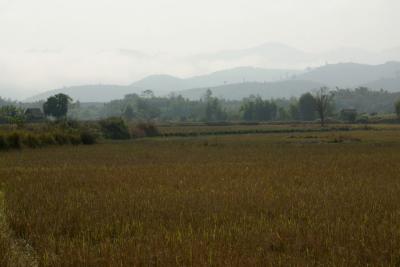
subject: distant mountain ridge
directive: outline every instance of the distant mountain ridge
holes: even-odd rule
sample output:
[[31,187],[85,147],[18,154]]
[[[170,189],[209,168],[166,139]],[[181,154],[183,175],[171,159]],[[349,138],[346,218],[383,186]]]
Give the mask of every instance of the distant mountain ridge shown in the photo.
[[[284,79],[300,73],[302,71],[292,70],[266,69],[250,67],[241,67],[224,70],[205,75],[197,76],[185,79],[180,78],[169,75],[152,75],[126,86],[120,85],[91,85],[67,87],[46,92],[26,99],[25,102],[30,102],[43,100],[57,93],[65,93],[69,95],[74,99],[83,102],[103,102],[123,98],[124,95],[132,93],[139,93],[145,90],[153,90],[158,95],[165,95],[172,92],[195,88],[221,85],[246,81],[262,82],[267,81],[275,81]],[[96,92],[96,86],[98,89]]]
[[[310,68],[316,68],[323,65],[334,65],[346,62],[375,65],[390,61],[400,61],[400,47],[397,43],[388,49],[380,50],[348,46],[336,47],[326,50],[308,48],[309,50],[275,42],[268,42],[263,44],[244,48],[234,48],[235,43],[228,49],[212,52],[207,52],[194,54],[178,52],[159,51],[155,52],[137,50],[133,47],[121,47],[79,52],[84,52],[82,61],[71,61],[79,50],[63,49],[34,48],[19,52],[19,56],[32,58],[29,67],[34,68],[39,65],[41,70],[35,75],[33,71],[30,75],[18,74],[25,68],[13,68],[13,63],[8,67],[1,62],[3,74],[0,78],[0,96],[22,100],[28,96],[30,100],[38,100],[37,96],[30,98],[29,92],[37,91],[41,88],[56,88],[60,85],[65,84],[69,86],[79,81],[122,81],[126,86],[135,80],[128,77],[142,77],[143,73],[153,73],[156,69],[158,74],[181,73],[189,71],[193,73],[210,73],[214,71],[227,69],[228,73],[233,71],[227,68],[243,66],[256,66],[262,70],[269,70],[273,69],[282,70],[304,70]],[[157,74],[158,77],[148,77],[136,87],[151,88],[159,94],[165,94],[172,90],[176,91],[195,88],[253,81],[260,82],[278,81],[286,78],[284,74],[274,75],[274,78],[268,78],[271,74],[265,75],[261,78],[249,78],[251,71],[247,74],[240,73],[228,78],[216,75],[201,75],[199,79],[194,79],[190,82],[185,78],[172,77],[172,80]],[[65,72],[60,68],[54,68],[53,62],[45,59],[48,55],[60,62],[68,59],[68,65],[62,65],[70,71]],[[238,72],[246,72],[246,68],[237,68]],[[96,101],[97,96],[93,95],[91,101]],[[348,83],[333,83],[339,85],[348,85]],[[362,83],[373,82],[365,79]],[[80,98],[80,94],[76,93],[77,98]],[[79,62],[86,65],[79,66]],[[105,85],[110,82],[101,82]],[[304,80],[302,76],[297,79]],[[206,80],[203,76],[209,76]]]
[[308,86],[308,91],[320,86],[348,88],[353,88],[358,86],[369,85],[374,89],[400,90],[396,84],[400,78],[400,62],[393,61],[378,65],[372,65],[349,63],[329,64],[306,71],[278,69],[266,69],[250,67],[242,67],[220,71],[209,74],[184,79],[168,75],[152,75],[126,86],[120,85],[93,85],[69,87],[50,91],[27,99],[26,102],[42,100],[57,93],[66,93],[76,100],[83,102],[107,102],[114,99],[122,99],[126,94],[139,93],[145,90],[153,90],[156,95],[167,95],[172,92],[181,94],[190,98],[199,97],[200,92],[205,92],[206,87],[216,91],[214,95],[229,99],[239,99],[254,93],[265,97],[282,97],[299,96]]
[[311,70],[298,76],[298,79],[303,80],[307,80],[322,83],[332,87],[354,87],[369,83],[386,78],[394,78],[400,76],[400,62],[386,62],[388,63],[377,65],[371,65],[351,63],[330,64],[317,68]]
[[400,77],[396,77],[394,78],[386,78],[378,80],[368,83],[362,85],[362,86],[367,87],[373,90],[380,90],[382,89],[391,92],[400,92]]
[[242,65],[256,65],[262,67],[270,67],[272,66],[276,68],[290,66],[293,68],[298,68],[303,69],[309,66],[319,66],[326,63],[335,64],[342,62],[357,62],[363,64],[380,64],[392,60],[400,61],[400,47],[396,47],[380,51],[371,51],[356,47],[340,47],[330,50],[318,52],[314,51],[306,51],[280,43],[264,43],[264,44],[244,49],[228,50],[211,53],[199,54],[192,57],[195,62],[201,62],[203,65],[221,62],[228,62],[232,65],[236,65],[239,63]]
[[59,93],[63,93],[69,95],[73,100],[77,100],[81,102],[107,102],[114,99],[122,99],[125,95],[137,91],[141,90],[132,86],[114,85],[83,85],[81,86],[76,86],[66,87],[54,90],[48,91],[38,95],[36,95],[25,100],[24,102],[34,102],[44,100],[51,96]]

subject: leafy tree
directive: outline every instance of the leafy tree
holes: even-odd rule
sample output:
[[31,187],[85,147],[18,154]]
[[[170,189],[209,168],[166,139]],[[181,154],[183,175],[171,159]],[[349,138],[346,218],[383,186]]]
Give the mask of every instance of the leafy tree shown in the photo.
[[0,107],[6,105],[7,105],[7,101],[1,97],[0,98]]
[[107,139],[114,139],[119,140],[128,139],[131,137],[130,134],[129,129],[126,123],[120,118],[114,117],[115,118],[110,118],[102,120],[99,122],[103,136]]
[[347,122],[354,123],[356,121],[357,117],[357,111],[354,109],[342,109],[340,113],[340,118],[343,120]]
[[128,105],[125,110],[123,116],[124,114],[124,118],[128,120],[130,120],[134,119],[136,115],[131,105]]
[[146,90],[141,93],[141,97],[146,98],[154,98],[155,96],[153,91],[151,90]]
[[290,115],[288,111],[288,110],[283,107],[279,107],[278,110],[278,119],[281,121],[286,121],[290,119]]
[[245,102],[241,107],[241,109],[240,109],[243,115],[242,116],[245,121],[252,121],[254,116],[255,104],[253,101],[247,101],[249,102]]
[[400,92],[389,92],[382,90],[377,91],[369,89],[365,87],[361,87],[354,89],[343,89],[337,88],[334,92],[334,102],[337,109],[338,110],[346,109],[351,108],[355,109],[360,113],[371,113],[375,112],[382,113],[388,113],[393,112],[393,105],[394,99],[398,99],[400,96]]
[[157,104],[152,101],[152,99],[142,98],[137,98],[136,100],[136,104],[137,110],[141,118],[148,120],[151,120],[156,118],[160,116],[161,112]]
[[212,91],[209,89],[207,89],[207,90],[203,97],[203,100],[206,102],[210,101],[212,98]]
[[66,117],[68,110],[68,106],[72,100],[68,95],[62,94],[58,94],[56,95],[48,98],[46,102],[43,105],[43,110],[45,115],[48,116],[52,116],[58,119]]
[[0,107],[0,123],[6,123],[19,124],[23,124],[25,120],[25,118],[23,110],[12,105],[8,105]]
[[225,111],[223,110],[219,101],[218,98],[213,97],[212,94],[211,90],[208,89],[204,97],[205,103],[206,101],[205,116],[205,120],[208,121],[222,121],[226,120],[227,116]]
[[400,119],[400,99],[396,101],[395,104],[395,111],[398,118]]
[[252,97],[246,100],[243,104],[240,109],[243,115],[242,116],[244,120],[249,121],[267,121],[276,119],[277,115],[277,110],[278,110],[277,106],[274,101],[262,100],[262,98],[258,96],[259,97]]
[[327,87],[321,87],[315,94],[314,96],[316,105],[316,110],[319,116],[322,128],[323,126],[324,128],[326,118],[328,115],[330,111],[332,105],[333,95],[329,90]]
[[298,105],[299,111],[300,119],[304,121],[310,121],[315,120],[316,114],[316,104],[315,99],[312,94],[308,93],[304,93],[299,99]]
[[300,119],[300,115],[299,106],[297,102],[292,102],[289,107],[289,114],[291,119],[294,120],[298,120]]
[[222,108],[217,98],[213,98],[213,99],[208,102],[207,101],[206,110],[206,120],[209,121],[221,121],[226,120],[226,114]]
[[14,117],[19,115],[22,111],[16,107],[11,105],[7,105],[0,108],[0,115],[10,117]]

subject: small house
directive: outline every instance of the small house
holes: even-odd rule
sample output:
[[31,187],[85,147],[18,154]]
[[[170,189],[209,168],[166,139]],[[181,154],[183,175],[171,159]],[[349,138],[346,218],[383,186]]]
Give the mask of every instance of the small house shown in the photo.
[[26,108],[24,115],[25,113],[26,120],[29,122],[40,122],[44,120],[45,118],[44,113],[42,112],[40,108],[28,108],[27,110]]

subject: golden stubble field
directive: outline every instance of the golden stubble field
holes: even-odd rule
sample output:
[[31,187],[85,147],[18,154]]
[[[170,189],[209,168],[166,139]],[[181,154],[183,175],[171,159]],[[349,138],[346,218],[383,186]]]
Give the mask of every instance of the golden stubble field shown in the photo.
[[[135,141],[100,144],[93,146],[70,146],[0,153],[0,175],[1,189],[4,194],[3,215],[7,230],[0,237],[0,266],[12,266],[18,253],[41,266],[312,266],[398,266],[400,262],[400,132],[395,130],[361,131],[345,132],[220,136],[216,137],[143,139]],[[26,250],[14,245],[23,243],[31,248],[28,257]]]

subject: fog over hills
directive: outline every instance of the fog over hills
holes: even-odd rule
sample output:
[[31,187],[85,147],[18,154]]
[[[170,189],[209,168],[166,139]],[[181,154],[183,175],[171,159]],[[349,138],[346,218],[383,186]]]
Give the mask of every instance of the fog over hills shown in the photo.
[[[38,92],[44,92],[48,89],[66,87],[82,84],[101,84],[105,85],[114,84],[127,85],[144,77],[140,82],[135,82],[132,86],[142,88],[150,88],[160,94],[187,89],[253,81],[263,82],[278,81],[294,75],[298,76],[308,68],[316,69],[325,65],[332,66],[336,64],[348,62],[355,62],[361,65],[378,65],[389,61],[400,60],[400,46],[380,51],[375,51],[352,47],[339,47],[335,49],[322,51],[304,50],[278,43],[266,43],[261,45],[242,49],[229,49],[216,52],[197,54],[174,54],[174,52],[145,52],[132,48],[120,48],[100,50],[58,49],[30,49],[8,53],[0,53],[0,95],[4,97],[17,98],[21,100],[31,96]],[[336,85],[354,85],[360,83],[372,82],[372,80],[355,79],[350,78]],[[154,73],[163,75],[146,76]],[[328,80],[328,84],[332,83],[326,77],[322,81]],[[317,82],[321,82],[320,78],[315,78]],[[303,80],[308,78],[298,77]],[[253,68],[241,66],[253,66]]]
[[267,69],[251,67],[240,67],[232,69],[224,70],[215,72],[208,75],[197,76],[187,79],[189,84],[190,84],[190,88],[194,88],[210,86],[215,86],[236,83],[240,83],[249,81],[268,82],[283,80],[291,78],[299,74],[303,73],[303,71],[286,69]]
[[140,93],[145,90],[152,90],[157,95],[166,95],[172,92],[181,91],[187,89],[215,86],[226,84],[241,83],[244,81],[261,82],[270,81],[276,81],[286,79],[302,72],[291,70],[264,69],[249,67],[242,67],[215,72],[207,75],[197,76],[191,78],[183,79],[169,75],[152,75],[126,86],[116,85],[92,85],[68,87],[49,91],[29,98],[24,101],[29,102],[42,100],[57,93],[65,93],[69,95],[74,99],[84,102],[103,102],[123,98],[124,95],[131,93]]
[[212,89],[216,96],[229,99],[239,99],[253,94],[265,97],[285,97],[298,96],[302,93],[315,89],[321,86],[348,88],[353,88],[359,86],[368,86],[374,89],[383,89],[391,91],[400,90],[398,84],[400,77],[400,62],[390,62],[379,65],[372,65],[349,63],[330,64],[304,71],[271,69],[267,69],[248,67],[242,67],[215,72],[207,75],[197,76],[184,79],[168,75],[153,75],[128,85],[92,85],[68,87],[50,91],[29,98],[25,102],[31,102],[45,99],[50,96],[61,92],[70,95],[73,99],[83,102],[105,102],[115,99],[123,98],[126,94],[135,93],[139,94],[145,90],[152,90],[157,95],[163,96],[173,92],[192,99],[201,97],[208,88]]
[[374,90],[382,90],[380,89],[386,90],[390,92],[400,92],[400,77],[395,77],[397,78],[385,78],[368,83],[362,85],[364,86]]
[[356,62],[362,64],[381,64],[385,62],[396,60],[400,60],[400,47],[391,48],[381,51],[371,51],[356,47],[339,47],[335,49],[320,52],[314,51],[305,51],[280,43],[266,43],[259,46],[244,49],[221,51],[216,53],[200,54],[193,57],[196,62],[205,62],[212,65],[221,62],[228,62],[232,64],[242,62],[242,64],[253,65],[264,67],[284,68],[288,66],[292,68],[303,69],[312,66],[320,66],[324,64],[335,64],[345,62]]
[[118,99],[122,99],[126,95],[135,92],[140,92],[144,90],[133,86],[115,85],[100,85],[86,85],[66,87],[54,90],[48,91],[38,95],[29,98],[23,101],[26,102],[34,102],[44,100],[51,96],[59,93],[63,93],[69,95],[74,101],[87,102],[107,102],[111,100]]
[[386,78],[394,78],[400,76],[400,62],[389,62],[379,65],[371,65],[351,63],[347,63],[331,64],[313,69],[303,74],[298,76],[299,79],[312,81],[324,84],[330,87],[354,87],[369,83]]
[[214,72],[206,75],[196,76],[184,79],[179,78],[169,75],[152,75],[147,77],[132,84],[135,87],[153,90],[157,94],[169,93],[172,91],[178,91],[195,88],[206,87],[235,83],[241,83],[247,81],[256,81],[260,82],[269,81],[275,81],[287,79],[301,73],[303,71],[278,69],[266,69],[250,67],[240,67],[236,68]]
[[314,59],[314,55],[289,46],[284,44],[276,43],[267,43],[262,45],[244,49],[220,51],[215,53],[201,54],[193,56],[193,61],[200,62],[200,63],[205,62],[212,65],[221,62],[229,62],[230,64],[234,64],[240,62],[243,64],[257,65],[258,66],[269,67],[273,66],[277,68],[285,68],[285,66],[291,66],[294,68],[303,68],[308,65],[313,63]]

